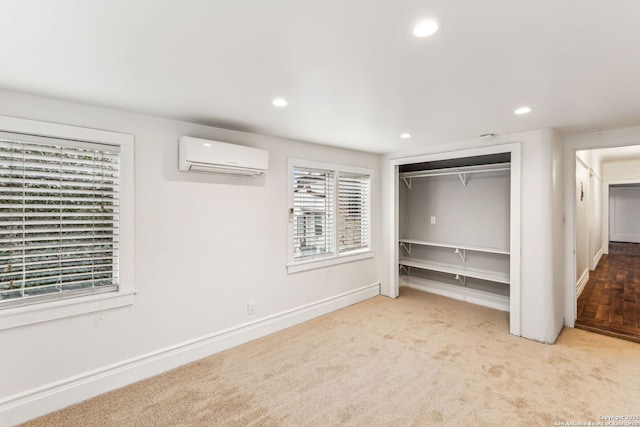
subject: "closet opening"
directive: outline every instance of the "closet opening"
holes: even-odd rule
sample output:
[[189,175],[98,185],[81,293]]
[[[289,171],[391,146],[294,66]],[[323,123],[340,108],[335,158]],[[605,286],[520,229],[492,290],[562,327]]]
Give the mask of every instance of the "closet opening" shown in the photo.
[[[394,284],[398,287],[404,286],[509,312],[510,332],[519,336],[519,323],[520,300],[519,277],[520,157],[519,144],[508,144],[503,146],[395,160],[395,197],[396,205],[394,223]],[[511,248],[517,248],[513,255]]]

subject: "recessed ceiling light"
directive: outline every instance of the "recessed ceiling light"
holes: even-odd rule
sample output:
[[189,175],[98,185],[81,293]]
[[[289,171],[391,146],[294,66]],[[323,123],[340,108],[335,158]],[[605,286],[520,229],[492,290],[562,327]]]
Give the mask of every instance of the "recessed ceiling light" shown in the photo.
[[204,143],[203,145],[206,147],[210,147],[213,145],[210,143]]
[[427,20],[429,21],[424,21],[419,23],[414,26],[412,32],[414,36],[419,37],[427,37],[433,35],[439,28],[436,22],[432,20]]
[[277,98],[272,101],[272,104],[277,107],[284,107],[288,105],[288,103],[285,99],[281,98]]
[[531,108],[527,106],[523,106],[523,107],[518,108],[513,112],[516,114],[521,115],[530,113],[532,110]]
[[411,134],[409,133],[402,133],[400,136],[400,138],[405,139],[407,139],[411,138]]

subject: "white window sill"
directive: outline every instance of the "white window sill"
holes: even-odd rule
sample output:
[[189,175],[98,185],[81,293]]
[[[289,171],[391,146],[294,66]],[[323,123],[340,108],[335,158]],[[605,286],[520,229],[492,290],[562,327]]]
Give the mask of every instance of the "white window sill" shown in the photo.
[[134,303],[135,290],[115,292],[64,299],[19,307],[5,309],[0,311],[0,330],[4,330],[32,324],[38,323],[106,310],[131,305]]
[[366,251],[360,252],[336,256],[329,258],[316,259],[292,263],[286,266],[288,274],[296,273],[313,269],[321,268],[343,263],[356,261],[374,257],[374,251],[368,250]]

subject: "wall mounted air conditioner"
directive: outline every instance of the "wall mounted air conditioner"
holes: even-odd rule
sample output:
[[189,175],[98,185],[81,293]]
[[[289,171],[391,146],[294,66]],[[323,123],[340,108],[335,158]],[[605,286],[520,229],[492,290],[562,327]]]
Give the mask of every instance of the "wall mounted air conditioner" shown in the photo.
[[261,149],[197,138],[182,136],[179,141],[179,171],[221,174],[251,177],[264,175],[268,168],[268,151]]

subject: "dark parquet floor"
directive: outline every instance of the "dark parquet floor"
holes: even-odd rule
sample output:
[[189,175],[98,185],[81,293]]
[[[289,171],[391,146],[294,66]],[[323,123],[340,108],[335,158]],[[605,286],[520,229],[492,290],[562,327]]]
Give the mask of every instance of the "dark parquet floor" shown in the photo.
[[603,255],[596,269],[590,273],[590,277],[577,301],[577,319],[575,324],[576,328],[584,329],[633,341],[640,343],[640,244],[611,242],[608,255]]

